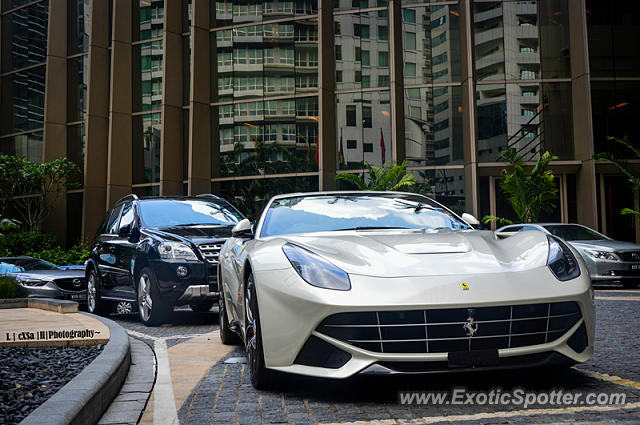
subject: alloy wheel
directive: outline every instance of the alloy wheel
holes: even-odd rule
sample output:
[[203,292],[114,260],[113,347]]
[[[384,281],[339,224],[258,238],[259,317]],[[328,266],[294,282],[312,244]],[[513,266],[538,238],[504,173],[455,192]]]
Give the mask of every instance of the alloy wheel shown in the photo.
[[257,335],[256,331],[257,327],[256,320],[256,310],[255,301],[253,298],[253,281],[250,276],[247,286],[245,297],[246,332],[245,338],[246,344],[246,350],[248,359],[248,363],[253,373],[257,368],[258,357],[257,348]]
[[150,317],[152,309],[151,288],[151,283],[149,278],[145,273],[140,276],[138,287],[138,303],[140,315],[143,321],[148,321]]
[[95,312],[96,308],[96,286],[95,277],[94,273],[91,273],[88,280],[87,289],[87,305],[89,312]]
[[123,301],[119,302],[118,302],[116,306],[116,310],[118,314],[128,314],[132,313],[132,305],[130,302]]

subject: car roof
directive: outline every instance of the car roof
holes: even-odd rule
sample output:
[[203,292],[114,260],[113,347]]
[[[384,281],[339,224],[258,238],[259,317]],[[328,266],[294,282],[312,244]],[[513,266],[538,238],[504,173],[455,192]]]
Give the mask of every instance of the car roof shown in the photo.
[[417,193],[406,192],[392,191],[368,191],[349,190],[345,191],[328,191],[306,192],[297,192],[278,195],[271,197],[272,200],[284,199],[293,197],[310,196],[335,195],[347,195],[351,194],[366,195],[400,195],[419,196],[431,199],[427,196]]

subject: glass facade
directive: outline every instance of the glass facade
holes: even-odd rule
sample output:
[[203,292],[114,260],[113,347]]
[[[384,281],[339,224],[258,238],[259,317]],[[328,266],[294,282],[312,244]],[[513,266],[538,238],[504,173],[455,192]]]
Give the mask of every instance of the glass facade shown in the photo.
[[[101,28],[93,40],[106,40],[107,60],[93,61],[89,42],[94,11],[106,6],[86,0],[67,0],[64,27],[49,22],[51,1],[1,0],[0,72],[0,150],[42,161],[47,106],[45,101],[50,29],[66,32],[65,46],[55,46],[55,56],[66,49],[66,97],[58,104],[66,106],[66,155],[83,169],[96,130],[105,132],[96,139],[112,143],[108,109],[117,110],[131,120],[130,140],[117,140],[131,152],[130,171],[133,192],[148,195],[188,192],[192,181],[211,181],[211,189],[255,215],[270,195],[290,191],[327,189],[336,172],[362,173],[366,163],[381,166],[386,160],[405,161],[418,183],[415,190],[429,195],[458,211],[503,213],[503,200],[487,194],[501,171],[500,153],[512,146],[528,161],[535,161],[545,150],[572,164],[556,163],[563,177],[561,191],[586,184],[574,173],[587,152],[611,151],[630,158],[629,152],[606,141],[608,136],[628,136],[634,144],[640,134],[633,124],[640,100],[640,32],[631,2],[605,4],[592,0],[470,1],[470,17],[461,16],[467,9],[458,1],[323,0],[323,10],[332,9],[332,14],[319,16],[319,0],[235,0],[195,3],[189,0],[166,4],[163,0],[133,1],[129,10],[113,13],[110,0],[108,19],[125,17],[126,29],[120,21]],[[199,170],[197,154],[203,143],[211,144],[210,170]],[[580,196],[565,196],[574,212],[564,211],[559,220],[578,216]],[[571,44],[571,32],[587,30],[588,46]],[[571,58],[583,51],[589,56],[589,69],[581,70]],[[88,101],[90,87],[97,87],[98,96],[118,93],[118,98]],[[579,122],[593,121],[593,141],[579,131]],[[96,66],[119,71],[95,83]],[[107,117],[107,124],[87,128],[92,116]],[[67,204],[80,205],[85,188],[79,188]],[[123,64],[107,62],[122,59],[132,74],[122,78]],[[480,196],[464,193],[478,181]],[[589,90],[574,82],[586,74]],[[104,159],[119,168],[120,158]],[[471,46],[461,35],[471,31]],[[107,105],[106,110],[92,111],[96,104]],[[611,214],[607,208],[599,206],[602,215]]]

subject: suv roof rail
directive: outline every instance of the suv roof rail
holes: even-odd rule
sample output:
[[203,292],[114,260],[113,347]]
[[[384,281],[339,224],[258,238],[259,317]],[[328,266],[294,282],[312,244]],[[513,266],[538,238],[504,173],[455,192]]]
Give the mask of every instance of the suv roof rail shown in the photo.
[[215,195],[211,194],[198,194],[200,195],[196,195],[196,197],[205,198],[221,199],[221,198]]
[[118,200],[114,205],[116,205],[119,203],[129,199],[130,197],[132,201],[133,200],[139,200],[138,196],[134,194],[130,194],[128,195],[127,195]]

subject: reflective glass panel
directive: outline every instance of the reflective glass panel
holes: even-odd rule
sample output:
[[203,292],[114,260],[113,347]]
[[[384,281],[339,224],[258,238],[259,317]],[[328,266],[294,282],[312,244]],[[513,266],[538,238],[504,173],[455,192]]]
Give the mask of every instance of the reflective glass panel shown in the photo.
[[2,73],[45,62],[47,50],[48,12],[49,2],[45,1],[15,11],[2,17],[2,45],[0,49],[2,68]]
[[40,66],[1,77],[0,86],[0,111],[0,134],[20,132],[43,127],[44,112],[45,80],[46,66]]
[[14,155],[23,157],[29,161],[38,163],[42,162],[43,142],[43,131],[36,132],[0,139],[0,152],[10,155]]
[[160,154],[161,132],[161,114],[158,113],[133,116],[133,184],[160,182]]

